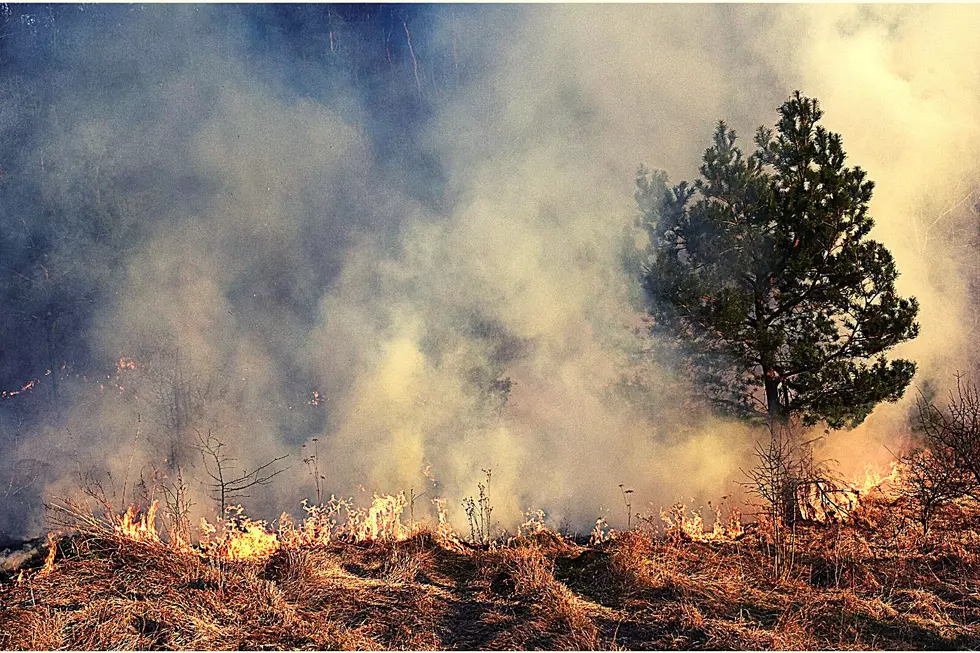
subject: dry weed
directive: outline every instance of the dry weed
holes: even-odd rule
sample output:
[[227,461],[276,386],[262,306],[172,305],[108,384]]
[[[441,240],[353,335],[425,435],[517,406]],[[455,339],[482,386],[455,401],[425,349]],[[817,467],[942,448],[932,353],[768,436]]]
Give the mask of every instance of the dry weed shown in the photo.
[[849,523],[797,525],[794,573],[773,577],[763,531],[751,528],[737,539],[658,539],[650,534],[626,531],[593,546],[580,546],[542,527],[485,547],[465,546],[439,532],[416,531],[409,539],[359,542],[347,537],[295,531],[268,555],[235,560],[198,549],[170,546],[141,529],[142,517],[134,511],[128,520],[137,537],[118,528],[118,519],[83,517],[80,532],[60,539],[50,571],[42,573],[43,554],[25,558],[27,566],[0,575],[0,646],[9,649],[344,649],[605,649],[722,648],[726,649],[919,648],[980,648],[980,567],[976,551],[980,538],[970,505],[949,506],[936,514],[927,537],[910,522],[903,503],[868,492]]

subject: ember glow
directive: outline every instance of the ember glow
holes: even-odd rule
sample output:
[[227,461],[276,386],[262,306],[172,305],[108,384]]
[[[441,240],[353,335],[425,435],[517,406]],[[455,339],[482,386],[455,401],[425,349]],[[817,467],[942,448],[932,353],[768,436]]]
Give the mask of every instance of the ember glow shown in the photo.
[[21,394],[29,391],[33,389],[37,383],[37,380],[30,380],[19,389],[21,390],[11,391],[0,391],[0,398],[10,398],[15,397]]

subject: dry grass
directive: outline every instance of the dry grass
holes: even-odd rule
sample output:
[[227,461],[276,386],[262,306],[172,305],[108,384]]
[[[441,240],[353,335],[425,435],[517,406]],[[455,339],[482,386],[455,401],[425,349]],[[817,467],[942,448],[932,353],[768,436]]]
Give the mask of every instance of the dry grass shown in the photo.
[[317,546],[282,547],[271,556],[249,561],[222,561],[193,551],[176,551],[159,542],[138,541],[98,527],[60,541],[53,570],[42,571],[43,556],[35,556],[30,569],[0,576],[0,648],[11,649],[528,649],[964,649],[980,647],[980,532],[974,510],[951,505],[925,537],[897,504],[874,497],[866,499],[856,523],[801,526],[796,530],[794,567],[774,579],[760,529],[737,541],[666,541],[633,531],[595,546],[580,546],[547,530],[485,547],[444,547],[427,531],[400,542],[364,543],[334,541]]

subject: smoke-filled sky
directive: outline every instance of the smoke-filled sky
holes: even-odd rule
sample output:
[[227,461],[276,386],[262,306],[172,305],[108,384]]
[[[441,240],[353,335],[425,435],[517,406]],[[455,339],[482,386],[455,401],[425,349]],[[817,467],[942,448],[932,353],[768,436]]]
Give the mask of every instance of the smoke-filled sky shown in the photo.
[[[253,468],[281,455],[284,472],[240,501],[254,514],[273,516],[315,493],[309,458],[315,452],[326,493],[368,498],[372,492],[414,491],[447,498],[459,527],[466,523],[459,505],[491,467],[494,518],[512,527],[526,510],[545,509],[553,522],[584,528],[599,515],[620,521],[624,510],[619,483],[634,489],[633,508],[648,513],[677,500],[716,501],[735,492],[756,437],[746,428],[693,409],[665,361],[655,361],[635,303],[639,281],[626,275],[622,256],[636,213],[632,183],[639,164],[667,171],[672,182],[693,178],[719,118],[737,128],[747,151],[756,126],[774,124],[777,108],[795,88],[820,100],[827,128],[841,133],[849,158],[876,182],[873,235],[892,250],[902,273],[898,289],[920,299],[921,336],[896,352],[920,362],[919,387],[944,386],[954,371],[974,369],[977,153],[980,149],[980,8],[969,6],[581,5],[275,6],[30,6],[0,9],[0,371],[7,392],[37,380],[33,389],[0,401],[0,533],[33,532],[42,525],[41,501],[97,479],[121,501],[131,500],[137,480],[185,469],[201,515],[213,510],[196,444],[199,433],[220,438],[236,468]],[[851,473],[890,458],[884,446],[904,437],[907,403],[880,408],[857,432],[830,434],[823,449]]]

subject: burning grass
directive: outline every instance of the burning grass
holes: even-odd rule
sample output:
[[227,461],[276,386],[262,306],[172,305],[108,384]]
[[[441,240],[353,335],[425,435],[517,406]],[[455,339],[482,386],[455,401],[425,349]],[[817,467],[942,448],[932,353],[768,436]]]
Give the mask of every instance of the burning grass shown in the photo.
[[523,526],[519,535],[479,546],[464,544],[443,521],[435,530],[401,525],[398,497],[379,497],[373,509],[359,511],[342,501],[307,509],[307,517],[297,522],[283,517],[275,529],[234,512],[224,524],[211,526],[200,545],[171,544],[155,532],[152,511],[98,516],[65,503],[60,514],[74,519],[71,534],[52,539],[48,549],[26,568],[6,572],[0,585],[0,646],[9,649],[562,649],[720,648],[725,649],[959,649],[980,647],[980,520],[971,506],[953,505],[941,512],[926,536],[916,529],[910,507],[878,490],[865,493],[848,521],[797,524],[792,531],[792,564],[775,576],[765,523],[738,531],[730,520],[711,530],[682,510],[666,513],[666,536],[634,530],[610,535],[584,546],[536,523]]

